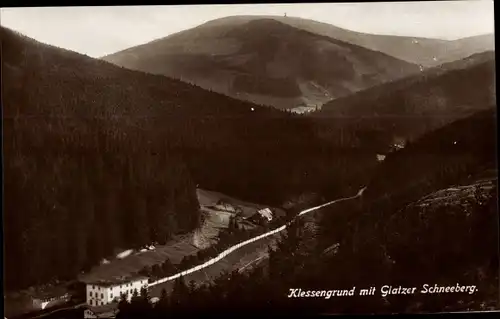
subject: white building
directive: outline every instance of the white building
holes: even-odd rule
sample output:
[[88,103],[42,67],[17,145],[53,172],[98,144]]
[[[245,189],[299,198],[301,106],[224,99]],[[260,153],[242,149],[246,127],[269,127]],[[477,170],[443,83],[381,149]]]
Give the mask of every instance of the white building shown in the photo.
[[137,276],[133,277],[121,278],[103,281],[89,282],[86,283],[86,301],[88,305],[93,307],[100,306],[112,303],[114,301],[119,301],[122,294],[126,295],[128,300],[130,300],[135,290],[140,294],[141,288],[148,288],[148,277],[142,276]]
[[44,296],[34,297],[32,299],[32,303],[34,308],[37,309],[44,309],[56,306],[64,303],[69,301],[71,297],[69,293],[66,293],[62,294],[54,294],[52,295],[48,294]]
[[271,210],[269,208],[265,208],[258,211],[258,212],[261,216],[265,218],[269,221],[271,221],[273,219],[273,215]]

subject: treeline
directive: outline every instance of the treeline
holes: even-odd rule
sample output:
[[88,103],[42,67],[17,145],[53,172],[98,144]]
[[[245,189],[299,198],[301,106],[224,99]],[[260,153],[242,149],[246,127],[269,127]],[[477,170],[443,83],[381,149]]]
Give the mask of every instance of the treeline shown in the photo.
[[374,162],[375,158],[367,159],[364,153],[349,147],[335,147],[317,137],[313,123],[303,117],[232,99],[168,78],[124,69],[65,50],[45,45],[2,27],[2,82],[4,127],[5,217],[6,276],[8,290],[46,282],[53,278],[69,278],[96,263],[117,248],[139,247],[152,241],[163,242],[173,234],[195,228],[199,222],[195,186],[212,189],[252,201],[275,206],[301,194],[315,192],[334,197],[352,183],[348,176],[362,172],[364,164]]

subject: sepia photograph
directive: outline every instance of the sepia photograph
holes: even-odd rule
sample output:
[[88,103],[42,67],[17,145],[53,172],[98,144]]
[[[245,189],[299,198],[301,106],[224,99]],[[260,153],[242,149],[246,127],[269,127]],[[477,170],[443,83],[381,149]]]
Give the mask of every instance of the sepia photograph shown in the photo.
[[3,278],[5,319],[134,318],[174,318],[186,315],[254,315],[303,314],[326,315],[377,314],[426,314],[500,311],[500,278],[494,0],[438,1],[153,5],[1,7],[0,11],[3,190]]

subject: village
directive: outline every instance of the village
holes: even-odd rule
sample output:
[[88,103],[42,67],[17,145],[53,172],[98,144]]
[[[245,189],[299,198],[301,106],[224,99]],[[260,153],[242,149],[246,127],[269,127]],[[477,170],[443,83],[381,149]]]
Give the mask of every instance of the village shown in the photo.
[[[252,237],[263,229],[274,220],[283,218],[286,212],[282,209],[272,208],[235,199],[220,193],[197,189],[200,208],[204,215],[204,220],[201,226],[191,234],[174,239],[165,245],[150,244],[138,249],[129,249],[119,252],[114,256],[102,260],[100,265],[81,275],[77,280],[70,283],[55,282],[44,286],[30,288],[17,296],[17,305],[13,306],[16,302],[10,302],[13,312],[18,313],[6,318],[33,318],[63,309],[84,308],[85,318],[108,318],[116,314],[119,301],[124,297],[130,301],[135,292],[140,295],[145,289],[149,289],[150,283],[161,278],[141,274],[144,266],[149,267],[161,264],[167,260],[178,266],[184,260],[217,245],[221,231],[228,228],[233,222],[243,232],[249,231]],[[158,302],[159,297],[150,293],[152,303]],[[181,273],[181,268],[173,267],[173,273]]]

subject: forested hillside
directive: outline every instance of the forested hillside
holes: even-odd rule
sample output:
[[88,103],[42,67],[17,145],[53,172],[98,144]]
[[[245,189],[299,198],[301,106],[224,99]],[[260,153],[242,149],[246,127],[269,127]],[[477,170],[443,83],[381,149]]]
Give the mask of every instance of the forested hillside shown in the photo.
[[[409,144],[403,149],[388,155],[386,159],[374,170],[362,199],[357,205],[347,204],[346,210],[354,210],[358,213],[342,214],[331,214],[325,213],[321,223],[323,242],[328,243],[339,241],[354,234],[358,234],[361,230],[357,228],[360,224],[352,223],[357,219],[364,220],[363,227],[383,227],[388,219],[394,216],[398,210],[426,195],[440,189],[463,183],[469,183],[471,177],[488,169],[496,169],[497,164],[496,159],[497,148],[496,133],[496,111],[493,107],[489,110],[481,111],[470,116],[427,134],[413,143]],[[369,238],[367,234],[363,234],[363,238]]]
[[[368,311],[388,311],[392,312],[486,310],[498,306],[498,263],[498,246],[497,167],[496,110],[491,108],[427,134],[404,149],[389,155],[373,176],[361,201],[325,210],[321,223],[320,249],[339,243],[339,251],[328,259],[318,274],[327,274],[329,265],[343,276],[330,275],[326,283],[330,286],[346,286],[353,283],[365,286],[377,286],[388,285],[420,288],[425,284],[442,286],[465,285],[476,285],[479,291],[474,294],[459,294],[400,296],[374,299],[364,306]],[[461,185],[474,190],[473,197],[463,193],[456,201],[450,202],[436,193],[436,201],[424,205],[420,203],[421,199],[440,190],[458,191]],[[493,169],[489,182],[490,188],[483,188],[477,185],[478,175]],[[355,312],[363,299],[349,300],[338,311]],[[370,276],[365,270],[368,263],[371,267]]]
[[197,226],[199,218],[195,189],[197,185],[263,204],[278,205],[296,194],[321,191],[327,196],[335,196],[340,190],[349,191],[343,181],[351,174],[362,173],[365,166],[374,164],[374,156],[366,156],[362,150],[346,146],[334,147],[316,137],[312,122],[302,117],[232,99],[171,79],[128,70],[69,51],[42,44],[2,27],[2,79],[4,130],[5,257],[7,288],[13,289],[44,282],[55,277],[69,278],[108,255],[116,248],[130,248],[154,241],[163,242],[173,234],[190,230]]
[[[496,110],[481,112],[428,134],[389,157],[368,186],[366,195],[359,201],[348,201],[323,209],[319,233],[312,228],[304,228],[299,220],[291,225],[277,250],[269,250],[268,267],[255,269],[246,274],[235,272],[223,276],[211,285],[196,287],[178,280],[171,295],[164,295],[155,307],[135,301],[131,305],[121,302],[119,318],[130,318],[135,308],[152,317],[174,311],[237,311],[243,309],[247,311],[335,313],[387,313],[489,310],[498,308],[498,222],[496,163]],[[308,298],[287,298],[291,288],[300,288],[304,291],[313,290],[349,289],[356,287],[357,297]],[[473,293],[421,294],[424,284],[431,286],[475,286],[478,290]],[[381,295],[380,287],[384,286],[417,288],[414,295]],[[372,296],[359,296],[359,290],[376,286],[376,293]],[[442,195],[444,191],[454,192],[454,200],[443,200]]]
[[495,83],[495,65],[494,52],[487,52],[468,57],[468,58],[439,66],[401,80],[377,86],[347,97],[335,100],[324,105],[321,110],[310,115],[317,121],[323,136],[340,136],[339,131],[344,133],[344,138],[356,141],[356,138],[364,138],[365,143],[369,143],[380,152],[384,152],[397,139],[412,140],[427,132],[440,127],[478,111],[492,106],[496,102]]
[[139,121],[132,116],[135,107],[152,105],[155,101],[147,95],[133,94],[133,82],[119,89],[114,87],[117,77],[112,68],[105,72],[77,54],[49,47],[2,29],[2,63],[4,174],[4,203],[6,288],[13,289],[46,282],[56,277],[68,279],[113,253],[118,248],[132,248],[152,241],[165,242],[172,234],[190,230],[198,225],[199,216],[195,184],[187,168],[169,142],[158,138],[131,124]]

